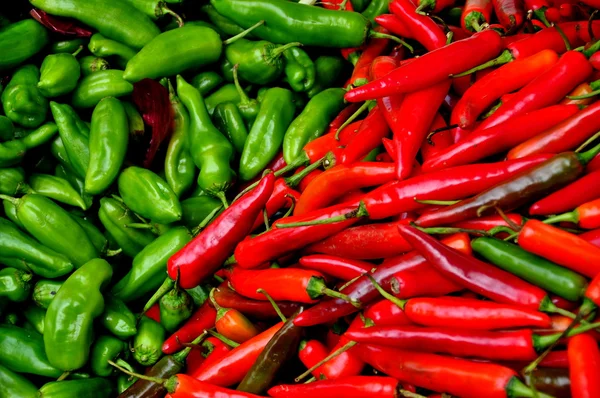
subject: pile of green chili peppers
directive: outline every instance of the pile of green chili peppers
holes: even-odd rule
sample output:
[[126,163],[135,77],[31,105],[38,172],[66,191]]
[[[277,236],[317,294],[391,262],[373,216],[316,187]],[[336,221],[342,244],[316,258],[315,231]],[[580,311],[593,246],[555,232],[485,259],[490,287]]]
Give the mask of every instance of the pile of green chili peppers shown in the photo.
[[[387,11],[387,1],[373,0],[378,7],[368,7],[368,0],[352,0],[356,12],[340,12],[284,0],[213,0],[201,6],[185,0],[103,0],[30,0],[31,6],[58,22],[70,21],[92,32],[84,37],[53,31],[27,15],[0,11],[0,76],[8,76],[0,82],[0,198],[5,213],[0,218],[0,397],[116,397],[136,381],[113,368],[111,362],[138,373],[162,359],[162,342],[207,300],[210,285],[187,290],[175,288],[160,300],[155,316],[141,314],[142,307],[163,282],[168,259],[193,239],[197,227],[229,204],[243,185],[255,180],[277,156],[291,162],[300,156],[305,144],[325,133],[331,120],[345,107],[342,80],[352,67],[338,49],[363,45],[374,17]],[[144,167],[141,162],[152,132],[135,96],[146,78],[163,85],[170,106],[162,111],[173,115],[172,125],[150,167]]]

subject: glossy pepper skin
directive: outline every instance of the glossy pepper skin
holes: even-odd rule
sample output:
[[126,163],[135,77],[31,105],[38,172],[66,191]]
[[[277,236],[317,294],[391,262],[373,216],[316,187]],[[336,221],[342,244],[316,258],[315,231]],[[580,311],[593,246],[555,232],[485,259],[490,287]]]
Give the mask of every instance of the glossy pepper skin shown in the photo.
[[31,280],[32,275],[11,267],[0,269],[0,296],[5,297],[11,301],[20,302],[27,300],[30,295],[32,287]]
[[114,386],[112,382],[105,378],[98,377],[86,379],[72,380],[56,381],[47,383],[42,386],[39,391],[39,395],[46,397],[62,397],[70,395],[75,396],[83,396],[91,398],[110,398],[114,393]]
[[596,181],[600,181],[600,171],[595,171],[583,176],[565,187],[554,192],[533,204],[529,209],[529,214],[534,215],[549,215],[556,214],[572,210],[577,207],[585,203],[600,197],[600,192],[599,187]]
[[230,165],[233,155],[233,148],[231,144],[214,126],[206,108],[205,102],[199,91],[185,81],[182,77],[177,75],[177,93],[190,115],[190,126],[189,135],[190,151],[195,164],[201,170],[198,179],[198,185],[210,194],[221,198],[233,181],[235,174]]
[[19,396],[25,398],[33,398],[38,396],[38,390],[36,386],[28,380],[29,379],[1,365],[0,366],[0,394],[7,397],[14,396]]
[[38,173],[30,175],[29,182],[33,192],[69,205],[79,207],[83,210],[87,210],[88,206],[81,196],[70,184],[66,179],[46,174],[36,174]]
[[108,362],[107,360],[116,361],[117,357],[127,350],[127,344],[124,342],[114,337],[106,335],[100,335],[95,341],[91,349],[90,362],[93,373],[101,377],[109,377],[113,372],[113,367]]
[[128,62],[123,75],[124,79],[130,82],[136,82],[145,78],[150,78],[154,79],[167,76],[173,76],[191,69],[216,62],[221,55],[223,45],[218,33],[207,27],[185,25],[184,27],[164,32],[154,38],[148,43],[134,56]]
[[161,324],[166,330],[168,332],[173,332],[192,315],[194,302],[188,292],[176,286],[161,298],[159,304]]
[[105,328],[107,330],[117,337],[124,340],[135,335],[137,331],[136,326],[136,317],[123,301],[115,297],[109,296],[105,296],[105,308],[103,313],[100,317],[100,321]]
[[70,105],[51,102],[50,107],[59,131],[60,140],[67,158],[66,162],[75,173],[81,178],[85,178],[89,162],[89,129]]
[[285,133],[292,121],[295,111],[295,107],[292,101],[292,92],[288,90],[280,88],[272,88],[267,90],[264,99],[262,100],[259,112],[246,140],[240,161],[239,175],[242,180],[246,181],[250,180],[259,174],[264,168],[276,155],[279,150],[284,138]]
[[[139,49],[146,45],[153,38],[160,33],[159,29],[148,17],[125,1],[119,2],[98,3],[92,0],[31,0],[30,2],[33,6],[53,15],[72,18],[76,19],[94,28],[107,37],[121,42],[134,48]],[[133,25],[136,29],[130,29]]]
[[370,24],[367,19],[358,13],[342,12],[320,8],[305,8],[302,4],[290,3],[279,0],[261,0],[251,3],[241,0],[212,0],[211,4],[221,14],[226,16],[245,29],[264,19],[265,24],[253,30],[253,34],[262,39],[278,44],[285,44],[293,42],[299,42],[307,46],[312,45],[326,47],[335,47],[340,48],[357,47],[364,43]]
[[41,75],[37,86],[41,93],[48,98],[54,97],[66,94],[74,90],[77,85],[81,72],[79,63],[74,55],[63,53],[61,54],[53,54],[46,56],[41,66],[40,71]]
[[248,136],[248,131],[243,117],[237,105],[231,102],[224,102],[226,103],[221,103],[216,106],[212,116],[215,127],[224,135],[229,139],[237,153],[242,153],[245,142]]
[[285,66],[284,70],[287,82],[294,91],[299,92],[305,92],[311,89],[315,83],[316,71],[314,63],[305,51],[297,47],[293,47],[283,52],[285,59]]
[[5,54],[0,62],[0,70],[4,71],[19,65],[41,50],[49,42],[47,30],[43,26],[32,19],[26,19],[4,27],[0,33],[0,52]]
[[40,78],[40,70],[34,65],[29,64],[23,66],[16,70],[3,92],[1,98],[4,112],[10,120],[24,127],[33,128],[40,126],[45,120],[48,108],[48,102],[42,94],[37,86]]
[[398,382],[395,378],[380,376],[349,376],[341,379],[327,380],[319,380],[309,384],[289,385],[278,385],[273,387],[268,390],[269,396],[273,397],[290,398],[294,397],[297,398],[353,398],[372,397],[395,398],[398,386]]
[[133,356],[137,362],[144,366],[151,366],[159,361],[161,354],[161,346],[165,336],[165,329],[161,324],[145,316],[140,319],[138,326],[138,332],[134,338],[133,343]]
[[162,346],[162,351],[166,354],[172,354],[184,347],[183,344],[191,342],[205,330],[214,326],[217,313],[207,300],[205,303],[201,305],[179,329],[165,340]]
[[23,328],[11,325],[0,325],[0,351],[1,355],[0,364],[7,367],[11,370],[17,372],[55,378],[62,374],[62,370],[57,368],[50,364],[44,350],[43,336],[34,331],[30,331]]
[[181,206],[175,194],[170,187],[161,177],[149,170],[135,166],[131,166],[121,172],[118,178],[118,182],[119,192],[124,202],[132,211],[157,223],[167,224],[180,220],[182,215]]
[[111,57],[120,67],[124,67],[127,63],[136,53],[136,51],[130,47],[120,42],[106,38],[106,37],[99,33],[95,33],[90,39],[88,46],[89,51],[95,56],[100,57]]
[[89,56],[84,56],[79,59],[80,68],[80,72],[82,76],[86,76],[93,73],[100,71],[109,69],[109,65],[108,61],[103,58],[99,57]]
[[600,393],[600,386],[596,375],[598,367],[600,364],[600,354],[595,338],[588,334],[582,334],[571,338],[568,343],[569,372],[571,383],[571,393],[573,397],[584,398],[598,396]]
[[77,86],[73,92],[71,101],[74,107],[79,108],[91,108],[97,105],[101,99],[110,96],[119,97],[131,94],[134,86],[123,78],[123,71],[115,69],[108,69],[106,70],[101,70],[83,77],[79,82]]
[[88,360],[92,341],[93,325],[94,319],[101,315],[104,309],[104,300],[101,292],[109,282],[112,276],[112,268],[106,261],[99,259],[93,259],[82,266],[67,279],[52,301],[46,314],[44,340],[45,349],[51,364],[64,371],[70,371],[82,367]]

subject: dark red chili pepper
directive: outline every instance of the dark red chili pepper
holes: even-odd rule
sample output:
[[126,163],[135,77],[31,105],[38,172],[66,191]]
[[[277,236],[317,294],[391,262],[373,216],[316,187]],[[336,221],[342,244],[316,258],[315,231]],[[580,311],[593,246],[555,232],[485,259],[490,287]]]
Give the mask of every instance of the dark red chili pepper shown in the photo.
[[482,25],[491,21],[491,15],[493,8],[492,0],[466,0],[461,17],[461,25],[463,29],[472,32],[477,32],[482,29]]
[[549,368],[569,368],[568,356],[566,350],[561,351],[552,351],[546,355],[546,357],[540,362],[539,366]]
[[510,93],[523,87],[557,63],[559,58],[555,51],[549,50],[544,50],[531,56],[514,61],[502,66],[479,80],[465,92],[452,112],[451,123],[457,123],[461,128],[468,129],[473,127],[478,117],[504,94]]
[[[386,38],[371,38],[355,64],[353,72],[350,81],[353,86],[359,86],[369,82],[369,73],[373,60],[385,52],[389,46],[390,40]],[[381,27],[378,27],[374,29],[376,32],[388,34],[387,30]]]
[[[355,312],[359,310],[351,304],[341,299],[322,300],[322,301],[297,316],[294,323],[300,326],[310,326],[325,323]],[[395,273],[405,270],[423,268],[432,268],[423,257],[413,251],[402,256],[386,260],[371,273],[372,277],[387,290],[391,291],[390,282]],[[363,276],[351,283],[340,292],[360,301],[362,305],[366,305],[379,297],[379,293],[368,278]],[[467,234],[458,234],[444,239],[442,242],[451,246],[464,253],[471,254],[470,241]]]
[[361,398],[370,397],[393,398],[397,397],[396,391],[398,387],[398,381],[392,377],[374,376],[352,376],[334,380],[320,380],[308,384],[290,385],[279,385],[271,388],[268,392],[270,397],[305,398]]
[[445,9],[454,6],[455,2],[452,0],[418,0],[418,6],[419,6],[417,10],[420,12],[423,10],[436,14]]
[[314,270],[341,280],[344,281],[349,281],[369,271],[374,268],[373,264],[361,261],[351,260],[346,256],[343,258],[330,255],[316,254],[314,255],[304,256],[300,258],[299,263],[303,268]]
[[153,320],[160,323],[160,312],[159,303],[155,303],[148,311],[146,311],[144,315]]
[[[333,10],[354,11],[352,4],[350,1],[338,0],[332,0],[325,3],[323,3],[323,7],[327,9]],[[344,8],[342,10],[342,6],[343,4]]]
[[[322,343],[318,340],[305,340],[300,343],[298,356],[300,360],[307,369],[313,368],[317,364],[326,358],[329,353],[329,349]],[[312,372],[313,376],[318,379],[321,377],[321,372],[320,367]]]
[[[229,288],[225,284],[215,289],[213,296],[216,302],[221,306],[238,310],[242,313],[257,319],[266,320],[274,319],[278,317],[277,313],[269,302],[254,300],[242,296]],[[281,311],[286,316],[291,316],[298,310],[299,306],[297,303],[286,302],[278,301],[277,304]]]
[[44,26],[53,32],[66,36],[83,37],[92,37],[93,32],[78,26],[74,23],[69,21],[65,21],[55,16],[49,14],[44,11],[35,8],[30,10],[29,14],[37,21]]
[[404,38],[413,38],[412,32],[404,22],[394,14],[384,14],[376,17],[375,20],[376,22],[391,33]]
[[[421,156],[424,162],[434,156],[441,151],[452,145],[454,141],[450,130],[445,130],[434,134],[430,139],[423,140],[421,147]],[[438,113],[437,113],[428,131],[433,131],[447,127],[447,124],[442,116]]]
[[[467,137],[451,146],[439,152],[433,157],[423,163],[423,170],[426,172],[464,164],[475,163],[487,157],[510,149],[532,137],[534,137],[548,129],[552,130],[577,113],[579,109],[576,105],[556,105],[518,115],[504,122],[483,130],[478,129]],[[544,151],[538,151],[534,153],[553,153]]]
[[571,383],[571,392],[572,396],[578,398],[595,397],[600,396],[600,385],[597,374],[600,366],[600,353],[597,342],[594,338],[587,334],[584,334],[573,337],[568,344],[568,354],[570,369],[569,371]]
[[272,193],[275,179],[273,173],[268,173],[261,181],[256,188],[243,196],[222,213],[199,234],[182,249],[169,259],[167,269],[169,275],[174,281],[177,277],[182,288],[193,288],[219,268],[230,255],[235,246],[250,233],[257,216],[261,212]]
[[162,350],[165,354],[172,354],[184,348],[183,344],[188,343],[192,341],[207,329],[213,328],[216,317],[216,311],[207,300],[203,305],[199,307],[185,323],[163,343]]
[[492,30],[486,30],[463,40],[455,42],[430,52],[403,65],[384,77],[348,92],[344,97],[351,102],[355,102],[378,98],[384,96],[421,90],[442,82],[452,75],[463,72],[490,59],[499,53],[502,48],[502,41],[499,34]]
[[493,2],[495,13],[500,23],[507,31],[511,32],[516,30],[523,24],[525,16],[525,11],[523,8],[523,4],[522,0],[493,0]]
[[[417,9],[411,0],[392,0],[389,6],[391,12],[396,15],[401,22],[411,33],[409,37],[413,38],[424,46],[429,51],[446,46],[447,38],[442,29],[438,26],[434,20],[427,16],[417,13]],[[378,22],[376,17],[376,22]]]
[[517,305],[536,310],[547,310],[552,307],[552,303],[545,292],[541,289],[522,280],[512,274],[452,249],[427,234],[412,227],[404,225],[398,225],[400,232],[413,247],[418,252],[437,270],[447,278],[479,294],[498,302]]
[[381,144],[381,139],[387,135],[389,131],[388,126],[384,117],[383,112],[377,105],[370,112],[361,125],[360,129],[356,134],[346,145],[338,159],[340,164],[351,164],[360,160],[368,154],[372,150]]
[[373,321],[374,324],[379,326],[396,325],[408,325],[412,324],[411,320],[407,316],[403,310],[397,305],[389,300],[385,299],[370,306],[364,313],[365,317]]

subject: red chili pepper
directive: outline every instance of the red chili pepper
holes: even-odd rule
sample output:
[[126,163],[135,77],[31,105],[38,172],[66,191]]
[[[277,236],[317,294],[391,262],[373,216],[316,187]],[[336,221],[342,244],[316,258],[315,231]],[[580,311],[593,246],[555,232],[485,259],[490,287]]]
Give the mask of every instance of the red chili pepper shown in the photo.
[[546,9],[550,8],[550,3],[546,0],[524,0],[524,4],[526,9],[529,11],[535,11],[539,9],[545,8]]
[[211,366],[226,355],[231,351],[230,347],[216,337],[211,336],[202,342],[201,350],[192,350],[192,353],[196,351],[201,351],[204,361],[195,366],[190,366],[189,355],[187,364],[186,374],[191,375],[197,372],[204,368]]
[[502,41],[499,34],[492,30],[486,30],[463,40],[455,42],[430,52],[398,68],[385,77],[349,91],[345,96],[348,101],[355,102],[373,99],[393,94],[406,93],[421,90],[442,82],[452,75],[463,72],[490,59],[499,53],[502,48]]
[[[317,169],[312,171],[301,180],[298,186],[298,188],[301,193],[305,191],[308,186],[316,177],[323,173],[323,171],[319,169]],[[295,201],[299,200],[299,198]]]
[[[552,27],[543,29],[535,34],[521,40],[511,43],[506,46],[513,59],[520,59],[531,56],[543,50],[552,50],[560,54],[567,51],[566,45],[563,37],[556,28]],[[581,26],[577,23],[565,23],[559,25],[572,47],[578,45],[580,41],[578,33]]]
[[[405,270],[395,273],[390,281],[391,291],[397,298],[406,299],[421,296],[442,296],[460,291],[464,288],[446,278],[433,268],[429,267],[420,268]],[[422,282],[427,280],[427,284]]]
[[144,315],[153,320],[160,323],[160,310],[159,303],[155,303],[149,310],[144,313]]
[[269,396],[273,397],[302,398],[361,398],[370,397],[393,398],[397,397],[396,391],[398,387],[398,381],[392,377],[374,376],[353,376],[340,379],[332,380],[319,380],[308,384],[290,385],[279,385],[271,388],[268,392]]
[[[421,156],[424,162],[446,148],[452,145],[454,141],[450,129],[435,133],[430,139],[423,140],[421,147]],[[437,113],[433,122],[429,128],[429,131],[434,131],[442,128],[446,128],[447,124],[441,115]]]
[[384,14],[376,17],[375,20],[376,22],[391,33],[404,38],[413,38],[413,34],[406,24],[399,18],[393,14]]
[[540,362],[539,367],[552,368],[569,368],[568,356],[566,350],[561,351],[552,351],[546,355],[546,357]]
[[194,378],[184,374],[179,374],[167,380],[167,387],[172,398],[261,398],[257,395],[245,392],[228,389],[205,382],[197,380]]
[[370,162],[362,162],[350,165],[339,165],[329,169],[317,176],[307,187],[297,202],[294,211],[294,215],[302,215],[314,210],[320,209],[329,205],[344,194],[356,189],[385,184],[393,180],[395,175],[395,165],[390,163]]
[[495,13],[501,25],[509,32],[517,30],[524,22],[525,15],[525,11],[523,8],[523,4],[521,0],[493,0],[493,2]]
[[[363,360],[358,357],[355,351],[354,346],[346,351],[334,357],[325,363],[320,367],[322,375],[326,379],[333,380],[351,376],[356,376],[360,374],[364,368],[365,364]],[[356,316],[349,326],[348,331],[358,330],[368,327],[360,316]],[[351,342],[344,333],[336,345],[332,349],[330,354],[347,345]]]
[[597,230],[591,230],[579,235],[578,236],[583,239],[595,246],[600,247],[600,229],[595,229]]
[[[295,318],[294,323],[299,326],[310,326],[325,323],[356,312],[359,310],[346,301],[339,299],[333,299],[329,300],[324,300],[300,314]],[[372,277],[387,290],[391,291],[390,282],[395,273],[405,270],[423,268],[432,268],[423,257],[413,251],[402,256],[386,260],[371,273]],[[379,293],[367,277],[362,276],[340,291],[351,298],[359,300],[363,306],[379,298]],[[471,253],[470,241],[467,234],[458,234],[444,239],[443,243],[451,246],[464,253]]]
[[482,25],[491,21],[491,15],[493,8],[492,0],[466,0],[461,17],[461,25],[463,29],[472,32],[477,32],[482,29]]
[[570,301],[559,296],[554,295],[550,295],[550,297],[552,301],[556,306],[556,307],[569,311],[571,311],[577,308],[577,303],[572,301]]
[[[490,215],[492,216],[481,217],[463,221],[458,222],[451,225],[450,227],[467,229],[488,231],[499,226],[510,226],[503,217],[498,215]],[[514,213],[510,213],[505,216],[510,220],[516,225],[520,226],[524,223],[524,219],[521,215]]]
[[571,393],[574,398],[596,397],[600,396],[600,383],[598,380],[598,370],[600,367],[600,353],[597,342],[592,336],[585,334],[573,337],[568,344],[568,354],[570,369],[569,371],[571,383]]
[[[424,46],[429,51],[446,46],[447,38],[442,29],[438,26],[434,20],[427,16],[417,13],[417,9],[411,0],[392,0],[389,6],[391,12],[396,15],[401,22],[411,33],[409,37],[413,38]],[[379,22],[376,17],[376,22]]]
[[377,105],[370,111],[368,116],[364,120],[359,130],[356,134],[346,145],[338,159],[340,164],[350,164],[359,161],[363,158],[372,150],[381,144],[381,139],[387,135],[389,131],[388,126],[384,117],[383,112]]
[[360,108],[360,104],[352,103],[354,104],[350,104],[341,111],[340,112],[329,125],[330,129],[336,130],[344,124],[348,119],[351,116]]
[[186,358],[186,373],[190,373],[195,370],[200,368],[206,359],[203,353],[201,348],[197,347],[193,347],[190,352]]
[[589,59],[589,61],[593,68],[597,70],[600,70],[600,52],[595,52]]
[[243,379],[267,344],[273,336],[284,324],[280,322],[230,351],[227,355],[216,361],[209,367],[202,368],[190,376],[199,380],[219,386],[230,386],[238,383]]
[[326,9],[335,10],[342,10],[341,6],[344,4],[344,7],[343,11],[354,11],[352,3],[350,1],[338,0],[329,0],[321,5]]
[[592,229],[600,227],[600,199],[595,199],[595,200],[582,204],[570,212],[557,215],[550,218],[544,221],[546,223],[571,222],[579,225],[579,227],[587,229]]
[[517,242],[524,249],[589,277],[594,277],[600,273],[600,248],[573,234],[536,220],[530,219],[525,224],[519,234]]
[[251,232],[253,224],[267,202],[273,191],[275,176],[269,172],[253,190],[243,196],[222,213],[190,242],[169,259],[167,269],[169,275],[173,280],[177,279],[182,288],[192,288],[196,286],[207,277],[213,274],[231,254],[236,245],[240,242]]
[[585,98],[581,99],[571,99],[567,97],[572,97],[585,95],[593,92],[594,90],[589,83],[585,82],[576,87],[572,92],[570,92],[568,96],[559,103],[562,104],[587,105],[588,105],[595,101],[594,97]]
[[399,230],[404,237],[433,267],[450,280],[492,300],[502,303],[519,305],[536,310],[544,310],[553,304],[543,290],[520,279],[512,274],[452,249],[425,233],[412,227],[404,225],[398,225]]
[[[483,130],[478,129],[467,137],[453,145],[439,152],[422,165],[425,172],[466,164],[474,163],[492,155],[503,152],[545,131],[555,129],[578,112],[579,108],[575,105],[556,105],[518,115],[504,122]],[[553,153],[544,151],[538,151],[534,153]]]
[[346,256],[343,258],[330,255],[317,254],[315,255],[304,256],[300,258],[299,263],[303,268],[314,270],[341,280],[344,281],[349,281],[369,271],[374,268],[373,264],[365,262],[353,260],[349,260]]
[[[329,349],[322,343],[318,340],[305,340],[300,343],[298,356],[300,360],[307,369],[311,368],[326,358],[329,353]],[[313,376],[318,379],[321,377],[321,368],[319,367],[312,372]]]
[[[386,38],[371,38],[365,48],[362,52],[354,68],[350,81],[353,86],[359,86],[369,82],[369,73],[373,60],[382,54],[389,48],[390,40]],[[376,32],[388,34],[387,30],[381,27],[378,27],[374,29]]]
[[558,153],[574,149],[583,143],[600,129],[600,102],[596,102],[556,125],[535,136],[515,147],[507,153],[507,158],[513,159],[539,153]]
[[184,348],[182,344],[189,343],[192,341],[207,329],[213,328],[217,313],[207,300],[203,305],[199,307],[185,323],[163,343],[162,350],[165,354],[171,354]]
[[401,325],[408,325],[412,324],[411,320],[407,316],[403,310],[396,304],[386,299],[384,299],[370,306],[364,313],[365,317],[373,321],[374,324],[378,326]]
[[520,395],[525,396],[532,396],[530,390],[519,380],[516,372],[508,368],[496,364],[471,361],[427,353],[421,353],[374,345],[358,344],[356,348],[358,353],[363,360],[379,371],[397,379],[431,390],[443,391],[458,396],[466,398],[507,398]]
[[418,0],[418,11],[425,10],[431,13],[436,14],[445,9],[454,6],[455,2],[452,0]]
[[257,335],[259,331],[251,321],[238,310],[224,307],[222,307],[214,300],[212,290],[211,292],[211,301],[217,312],[217,315],[215,321],[215,327],[216,331],[231,340],[237,343],[242,343]]
[[[214,291],[214,299],[219,305],[228,308],[233,308],[247,315],[257,319],[266,320],[270,320],[278,317],[277,313],[269,302],[249,299],[237,293],[230,289],[225,285],[217,287]],[[298,310],[299,306],[297,303],[285,302],[278,301],[277,304],[281,311],[286,316],[291,316]]]
[[461,98],[452,112],[451,123],[457,123],[461,128],[468,129],[473,127],[478,117],[504,94],[512,92],[521,88],[549,69],[558,62],[558,55],[553,50],[544,50],[534,55],[511,62],[490,73],[471,86]]
[[397,229],[398,222],[390,222],[392,223],[368,224],[354,227],[343,230],[320,242],[318,242],[306,248],[307,252],[325,253],[333,255],[340,254],[349,259],[372,259],[387,258],[399,255],[411,250],[410,246],[400,235]]

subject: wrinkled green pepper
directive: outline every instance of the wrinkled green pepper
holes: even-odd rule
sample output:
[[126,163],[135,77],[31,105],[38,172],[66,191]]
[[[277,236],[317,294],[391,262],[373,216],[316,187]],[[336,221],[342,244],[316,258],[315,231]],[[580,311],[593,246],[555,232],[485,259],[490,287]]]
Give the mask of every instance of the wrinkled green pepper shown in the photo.
[[212,115],[217,105],[221,103],[230,102],[238,104],[241,100],[238,90],[234,84],[226,84],[221,87],[208,96],[205,100],[205,104],[209,114]]
[[305,92],[309,90],[314,86],[316,77],[316,71],[314,63],[305,51],[297,47],[293,47],[286,50],[283,54],[285,58],[285,72],[286,80],[292,89],[297,92]]
[[0,193],[7,195],[15,195],[29,192],[29,188],[25,180],[25,174],[24,170],[20,167],[15,167],[13,168],[4,168],[0,169]]
[[10,267],[6,268],[0,269],[0,296],[5,297],[14,302],[23,302],[29,298],[32,288],[32,282],[31,284],[32,275],[15,268]]
[[[245,30],[230,19],[218,13],[213,6],[209,4],[206,4],[201,7],[201,9],[207,16],[210,21],[222,32],[227,36],[234,36],[241,33]],[[247,37],[251,38],[253,34],[249,34]]]
[[133,341],[133,358],[139,363],[144,366],[150,366],[156,363],[162,355],[162,347],[165,337],[165,329],[161,324],[145,316],[143,316],[140,320],[138,327],[138,332]]
[[40,76],[39,69],[34,65],[28,64],[17,69],[2,94],[1,99],[5,115],[15,123],[27,128],[34,128],[39,126],[45,121],[48,108],[48,101],[42,94],[37,86]]
[[75,89],[81,74],[81,70],[79,62],[73,54],[64,53],[52,54],[45,57],[40,69],[41,75],[37,86],[40,91],[45,97],[50,98],[60,96],[69,93]]

